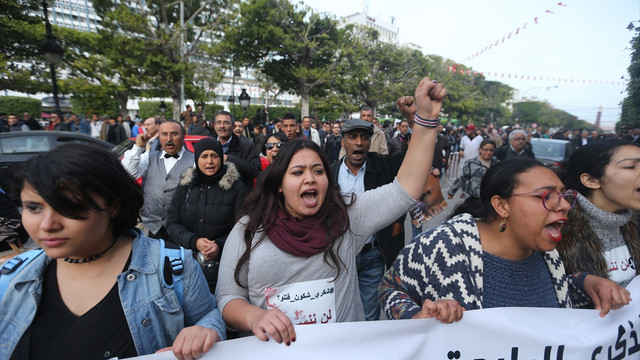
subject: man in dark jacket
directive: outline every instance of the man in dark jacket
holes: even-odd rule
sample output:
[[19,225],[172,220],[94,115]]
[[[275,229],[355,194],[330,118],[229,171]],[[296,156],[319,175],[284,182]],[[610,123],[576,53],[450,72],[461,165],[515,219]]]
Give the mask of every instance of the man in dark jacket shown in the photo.
[[[405,152],[389,155],[382,155],[368,151],[370,146],[370,139],[374,132],[373,124],[360,119],[350,119],[343,124],[342,131],[342,144],[347,154],[340,160],[330,165],[331,170],[340,185],[342,193],[360,193],[392,182],[396,175],[404,158]],[[384,274],[385,268],[391,265],[400,251],[404,246],[404,215],[393,223],[377,233],[368,240],[356,259],[357,263],[359,284],[366,320],[379,320],[380,307],[377,290]]]
[[518,158],[522,158],[526,157],[531,158],[535,158],[534,153],[530,149],[526,147],[526,133],[522,130],[514,130],[509,134],[508,138],[509,142],[496,150],[495,155],[498,159],[502,161],[506,159]]
[[253,179],[258,176],[262,169],[258,151],[255,145],[249,140],[235,136],[232,131],[232,114],[226,111],[219,111],[215,117],[214,126],[218,137],[218,141],[222,144],[224,155],[224,163],[233,162],[242,177],[242,181],[245,185],[247,192],[250,192],[253,188]]
[[432,167],[439,170],[439,175],[435,176],[440,178],[446,165],[450,155],[451,149],[449,139],[443,132],[444,127],[441,123],[437,128],[437,135],[436,142]]

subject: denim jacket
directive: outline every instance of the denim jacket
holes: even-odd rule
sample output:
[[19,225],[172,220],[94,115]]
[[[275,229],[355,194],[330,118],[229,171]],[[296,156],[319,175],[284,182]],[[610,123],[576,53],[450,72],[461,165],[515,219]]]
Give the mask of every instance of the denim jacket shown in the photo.
[[[129,268],[118,276],[117,281],[120,299],[138,355],[150,354],[162,348],[170,346],[183,328],[196,325],[216,330],[221,340],[225,340],[225,326],[214,297],[209,290],[200,268],[191,255],[191,250],[186,250],[183,281],[184,305],[182,309],[174,290],[165,286],[160,269],[160,242],[145,236],[135,228],[131,235],[134,236],[131,262]],[[34,319],[42,293],[43,274],[51,259],[42,253],[13,278],[0,303],[0,359],[8,359],[19,341]]]

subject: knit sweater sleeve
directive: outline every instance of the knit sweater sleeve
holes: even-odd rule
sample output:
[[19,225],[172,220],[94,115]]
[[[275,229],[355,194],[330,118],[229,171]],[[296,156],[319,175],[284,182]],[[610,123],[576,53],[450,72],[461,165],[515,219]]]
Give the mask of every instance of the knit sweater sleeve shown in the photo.
[[398,271],[395,265],[387,271],[379,287],[378,291],[386,316],[391,319],[409,319],[421,311],[421,306],[411,296],[412,291],[406,288],[402,280],[397,274]]
[[584,288],[584,283],[586,276],[590,274],[586,272],[576,272],[568,275],[569,290],[569,294],[571,299],[572,308],[593,308],[594,304]]
[[[482,308],[481,297],[482,290],[476,274],[481,271],[482,264],[470,262],[470,259],[479,255],[470,255],[462,239],[453,233],[449,225],[441,225],[430,230],[413,239],[400,253],[384,277],[379,288],[379,295],[381,303],[387,317],[391,319],[408,319],[420,312],[424,301],[428,299],[434,301],[445,299],[451,299],[456,301],[466,310]],[[472,218],[467,214],[466,218],[457,221],[463,225],[457,229],[460,236],[470,238],[469,242],[480,244],[475,234],[475,225]]]

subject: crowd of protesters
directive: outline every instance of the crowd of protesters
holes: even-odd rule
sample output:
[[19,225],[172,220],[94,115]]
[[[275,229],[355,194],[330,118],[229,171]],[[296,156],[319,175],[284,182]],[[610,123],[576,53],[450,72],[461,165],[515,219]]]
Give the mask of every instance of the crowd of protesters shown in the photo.
[[[81,357],[142,355],[169,348],[180,358],[196,358],[227,337],[254,335],[263,342],[271,339],[289,346],[296,341],[296,325],[317,323],[306,315],[325,310],[314,303],[274,306],[277,289],[303,294],[322,286],[332,305],[325,322],[378,320],[381,307],[390,319],[434,318],[447,324],[462,319],[463,310],[510,306],[599,308],[602,315],[628,304],[632,297],[622,286],[639,273],[638,231],[640,150],[638,129],[625,134],[606,134],[596,131],[555,131],[514,125],[500,129],[489,126],[444,127],[438,117],[447,89],[425,77],[412,95],[399,98],[396,104],[405,118],[398,121],[375,119],[373,108],[363,107],[358,118],[323,122],[313,115],[300,118],[291,113],[272,120],[263,108],[252,118],[237,119],[225,110],[207,118],[201,107],[194,111],[190,104],[178,119],[91,115],[88,121],[74,114],[52,114],[44,128],[28,114],[0,116],[0,131],[58,130],[82,133],[117,145],[130,137],[136,141],[119,162],[100,150],[72,144],[30,160],[18,181],[23,205],[23,227],[44,252],[12,281],[27,282],[25,288],[14,286],[0,296],[0,304],[11,310],[0,315],[1,358],[17,359],[50,354]],[[447,170],[450,152],[460,156],[461,176],[451,189],[470,181],[469,196],[445,224],[418,235],[409,245],[389,251],[387,242],[396,241],[408,210],[422,197],[429,176],[439,176]],[[577,168],[570,183],[536,161],[529,140],[534,137],[570,140],[584,159],[598,152],[602,158],[588,169]],[[556,249],[575,205],[583,214],[607,220],[612,210],[618,225],[604,231],[599,222],[585,220],[594,230],[588,234],[597,257],[577,260]],[[168,266],[150,259],[162,250],[153,238],[181,245],[194,259],[186,262],[184,298],[176,299],[156,270]],[[634,275],[601,265],[612,256],[635,270]],[[92,320],[104,318],[109,334],[82,317],[94,309]],[[435,253],[437,248],[447,248],[449,258],[433,259],[418,254]],[[185,146],[185,135],[200,135],[192,153]],[[39,348],[35,339],[50,332],[65,335],[51,337]],[[462,279],[458,286],[444,286],[439,279],[453,277]],[[29,298],[29,291],[43,292],[42,300]],[[62,313],[66,322],[61,326],[53,320]],[[144,305],[131,303],[132,296],[143,298]],[[581,240],[573,229],[571,246]],[[80,331],[82,343],[69,341]],[[624,176],[625,185],[610,179]],[[153,326],[153,336],[144,330]],[[561,264],[569,259],[570,269]],[[605,246],[598,245],[604,235]]]

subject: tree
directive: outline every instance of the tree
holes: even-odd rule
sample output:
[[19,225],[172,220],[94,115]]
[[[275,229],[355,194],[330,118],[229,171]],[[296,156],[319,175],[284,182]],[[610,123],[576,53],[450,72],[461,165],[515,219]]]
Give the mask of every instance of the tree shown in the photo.
[[640,128],[640,32],[640,28],[635,28],[636,33],[631,42],[632,53],[631,56],[631,62],[628,69],[629,75],[629,80],[627,86],[627,90],[628,96],[622,101],[622,109],[621,120],[616,126],[617,130],[624,126],[627,129],[635,129]]
[[[112,61],[120,60],[124,64],[141,70],[141,74],[131,77],[119,72],[114,79],[128,89],[137,84],[123,84],[123,78],[133,79],[137,78],[142,87],[142,94],[149,96],[171,97],[173,105],[173,118],[178,120],[180,112],[182,80],[184,77],[185,93],[201,101],[206,93],[203,89],[214,87],[221,77],[219,71],[211,64],[215,57],[214,45],[218,42],[223,33],[222,26],[235,16],[237,0],[197,0],[171,1],[159,0],[122,2],[117,0],[94,0],[93,4],[97,14],[101,17],[104,31],[111,33],[112,39],[122,41],[130,46],[114,46],[113,50],[118,52],[107,57]],[[180,4],[184,4],[184,24],[180,24]]]
[[309,102],[312,95],[323,95],[331,83],[339,77],[339,67],[343,65],[345,46],[344,29],[339,29],[337,20],[325,15],[317,14],[305,5],[295,5],[287,0],[251,0],[241,5],[239,22],[228,25],[226,32],[226,51],[233,54],[235,65],[254,67],[276,82],[280,89],[298,94],[301,98],[301,116],[309,115]]
[[0,90],[11,90],[28,93],[47,92],[52,88],[49,79],[49,69],[41,53],[40,48],[45,39],[45,28],[41,6],[41,2],[36,0],[0,0],[0,53]]
[[401,47],[378,40],[379,33],[375,30],[363,27],[347,28],[350,47],[346,53],[347,63],[344,76],[344,88],[343,92],[349,94],[354,98],[356,105],[360,106],[364,104],[374,109],[374,115],[379,105],[386,104],[394,104],[397,98],[408,93],[412,93],[422,77],[429,72],[430,66],[428,59],[419,51]]

